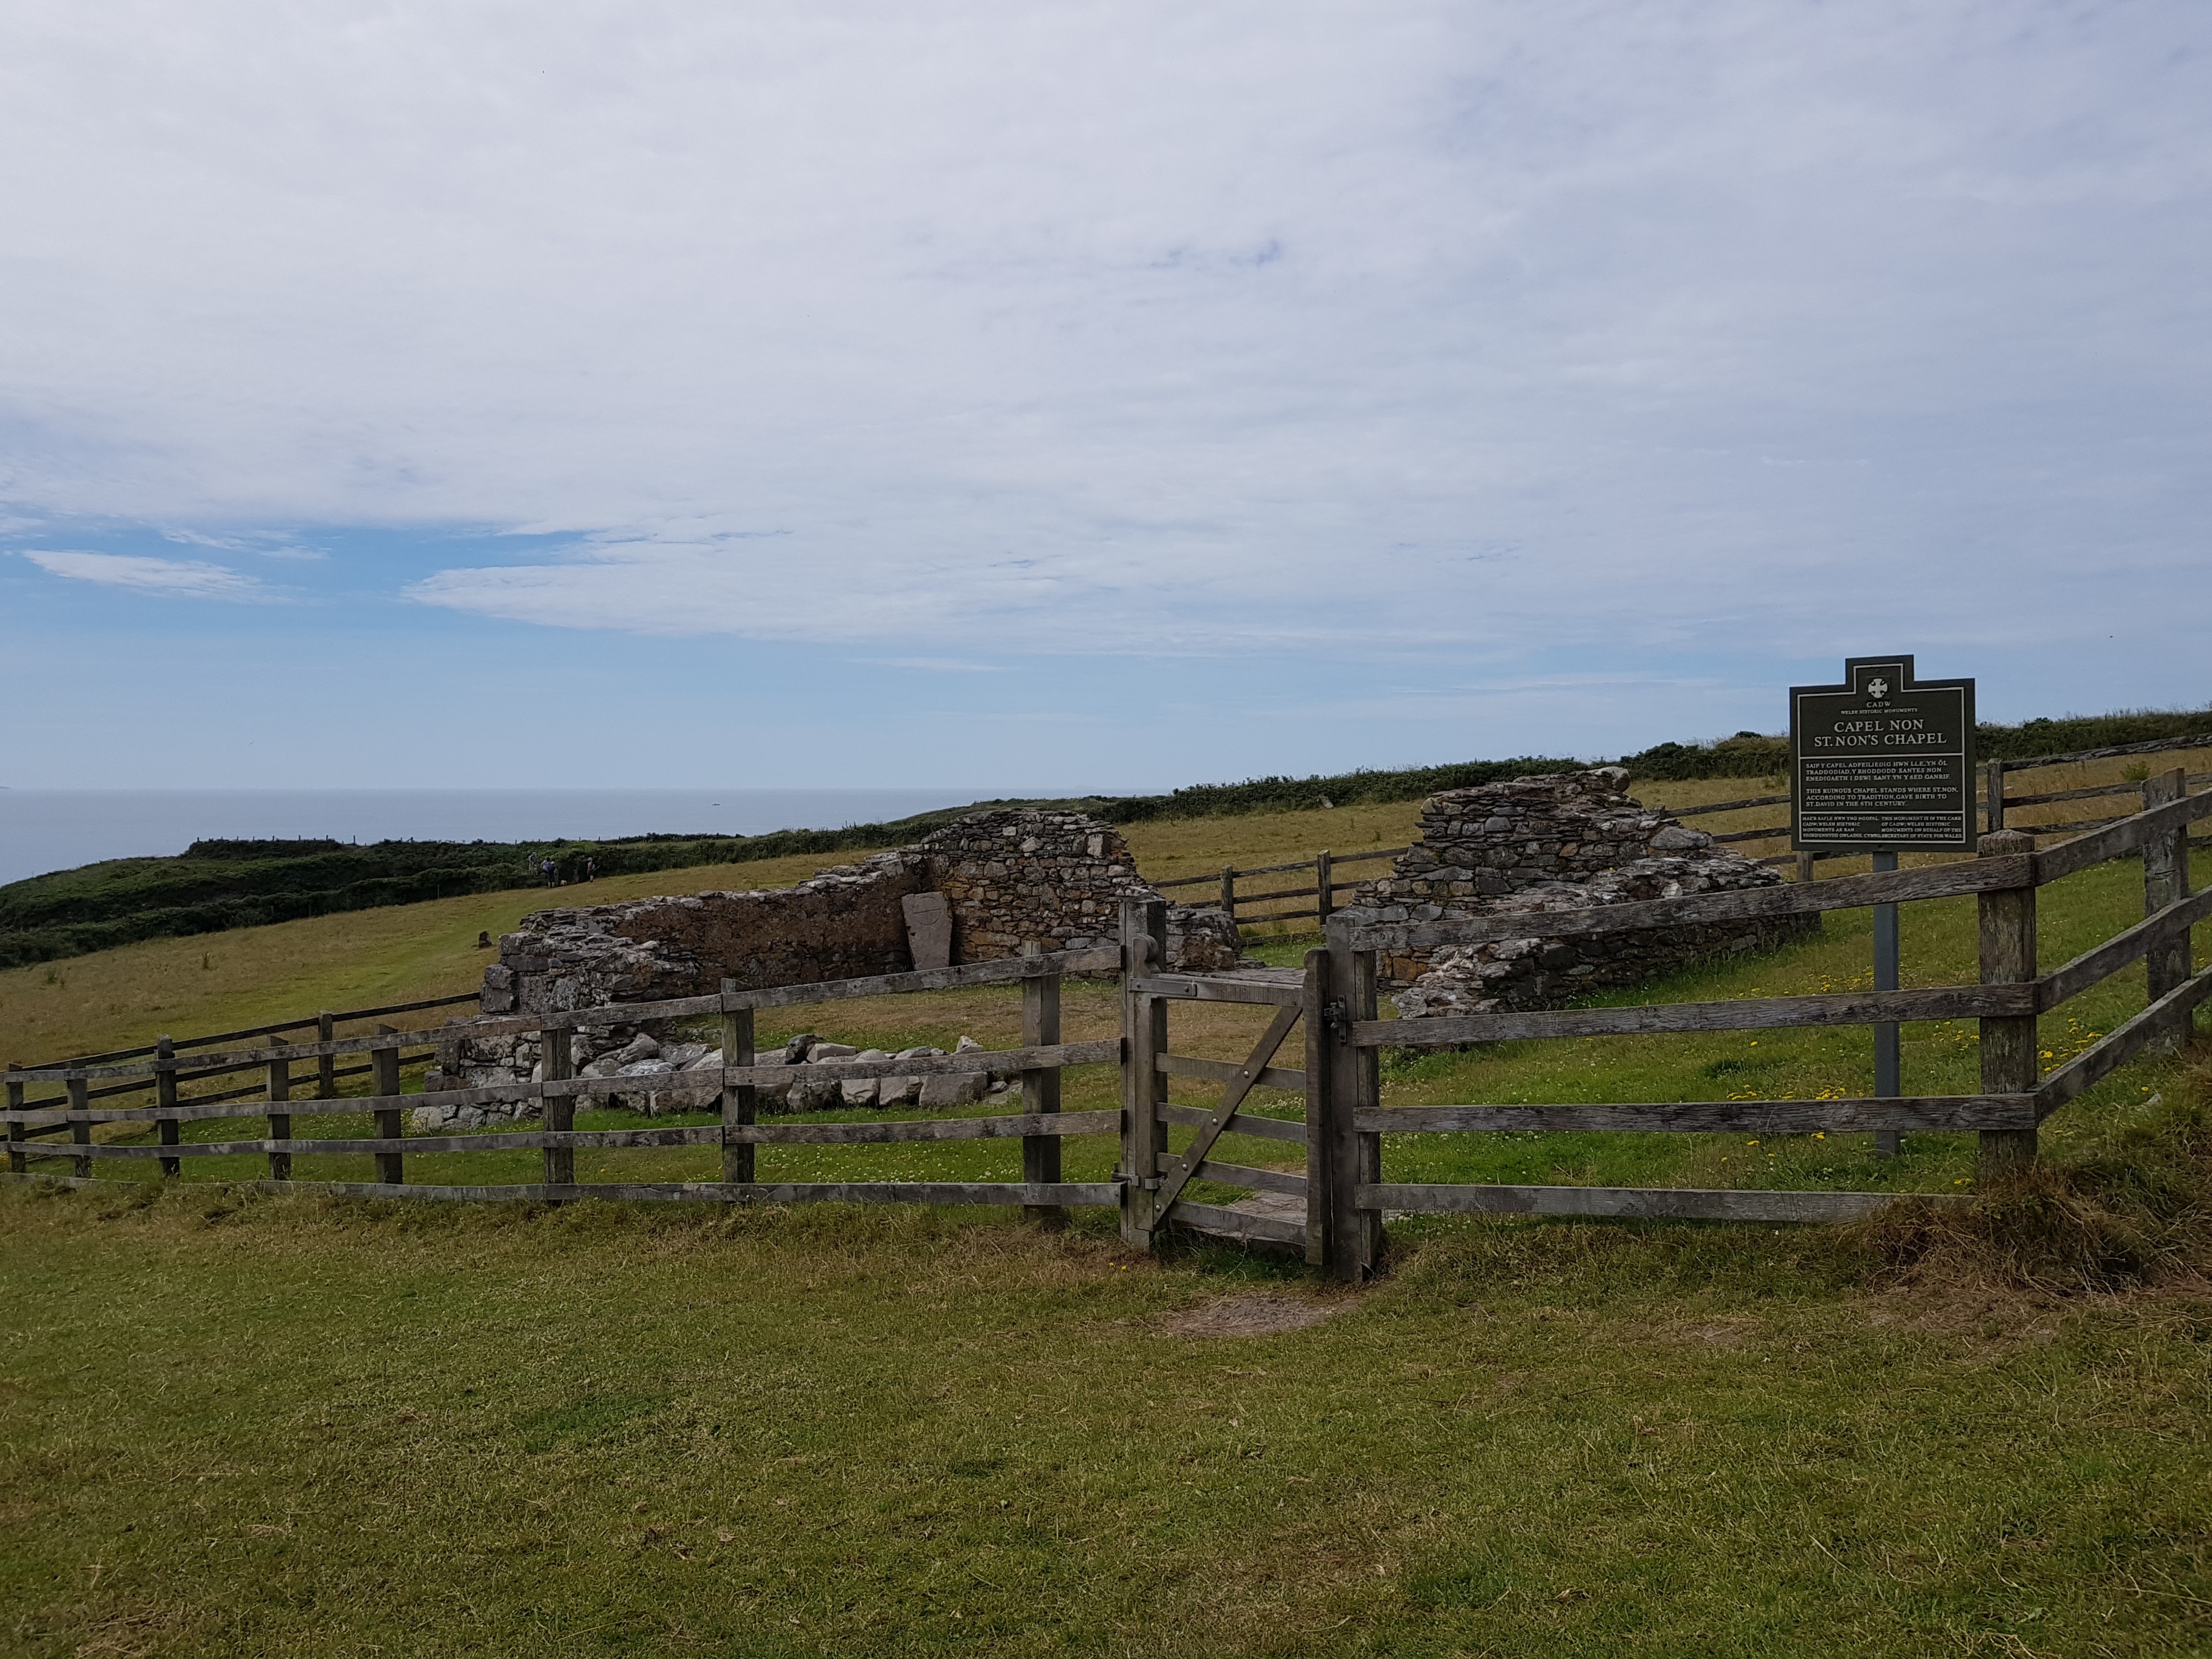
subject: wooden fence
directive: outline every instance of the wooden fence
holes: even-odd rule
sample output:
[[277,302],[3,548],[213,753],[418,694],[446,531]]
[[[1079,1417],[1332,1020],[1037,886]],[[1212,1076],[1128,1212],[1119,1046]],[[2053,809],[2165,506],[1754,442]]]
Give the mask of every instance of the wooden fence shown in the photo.
[[[1325,921],[1340,908],[1336,900],[1334,866],[1393,858],[1411,849],[1403,846],[1342,855],[1323,851],[1309,860],[1242,869],[1224,866],[1218,876],[1188,877],[1150,884],[1159,891],[1197,886],[1218,886],[1219,908],[1241,925],[1310,919]],[[1236,883],[1244,878],[1284,874],[1310,870],[1316,873],[1314,885],[1292,887],[1256,893],[1239,892]],[[1314,899],[1314,905],[1255,914],[1251,906],[1297,899]]]
[[[2006,774],[2165,751],[2212,748],[2212,737],[2199,737],[2160,739],[2136,744],[2010,760],[1991,760],[1981,767],[1976,796],[1984,830],[2006,830],[2008,812],[2013,809],[2139,794],[2140,782],[2124,782],[2040,793],[2007,793]],[[1790,804],[1790,794],[1784,793],[1673,809],[1677,818],[1686,819]],[[1786,813],[1778,823],[1712,835],[1716,843],[1748,843],[1787,838],[1790,830]],[[2081,832],[2102,827],[2128,814],[2121,813],[2063,822],[2017,826],[2037,837]],[[1814,861],[1857,855],[1824,852],[1807,854],[1784,853],[1758,858],[1753,861],[1770,866],[1796,865],[1801,878],[1809,878]],[[2191,787],[2212,781],[2212,773],[2190,776]]]
[[[161,1036],[151,1045],[58,1060],[34,1068],[11,1062],[6,1071],[21,1079],[148,1058],[163,1063],[98,1088],[72,1085],[65,1094],[30,1100],[21,1089],[10,1093],[9,1103],[33,1109],[83,1109],[93,1102],[152,1092],[156,1106],[204,1105],[260,1097],[263,1083],[225,1090],[188,1089],[188,1085],[266,1069],[264,1059],[196,1054],[192,1051],[255,1038],[313,1030],[320,1044],[331,1045],[340,1025],[404,1013],[480,1003],[478,994],[470,994],[351,1011],[323,1011],[288,1021],[195,1037]],[[338,1050],[333,1046],[317,1054],[313,1081],[317,1097],[335,1097],[340,1079],[371,1074],[373,1062],[338,1066]],[[436,1060],[435,1049],[400,1055],[402,1071],[427,1066]],[[46,1123],[27,1132],[30,1139],[70,1132],[69,1122]],[[288,1075],[287,1085],[307,1080]]]
[[[1978,857],[1928,867],[1545,915],[1547,935],[1773,917],[1974,895],[1979,907],[1980,984],[1966,986],[1388,1021],[1376,1018],[1377,952],[1469,944],[1526,935],[1528,917],[1371,926],[1341,918],[1329,927],[1323,972],[1332,990],[1326,1079],[1314,1120],[1327,1126],[1328,1259],[1355,1277],[1379,1261],[1383,1213],[1517,1212],[1778,1220],[1834,1219],[1869,1212],[1894,1194],[1391,1183],[1381,1169],[1383,1133],[1516,1131],[1763,1132],[1960,1130],[1978,1132],[1983,1178],[1995,1182],[2033,1156],[2041,1121],[2130,1059],[2188,1031],[2195,1006],[2212,992],[2212,972],[2192,969],[2190,927],[2212,915],[2212,889],[2190,893],[2188,825],[2212,814],[2212,792],[2190,795],[2179,769],[2142,784],[2142,811],[2042,851],[2027,833],[2001,830],[1982,836]],[[1449,1105],[1383,1109],[1379,1097],[1379,1051],[1503,1040],[1865,1024],[1970,1018],[1979,1021],[1982,1092],[1969,1096],[1518,1106]],[[2145,873],[2145,920],[2049,973],[2037,972],[2037,890],[2106,860],[2140,855]],[[2141,958],[2148,965],[2147,1007],[2049,1075],[2041,1074],[2035,1020]]]
[[[1966,986],[1397,1020],[1378,1018],[1380,954],[1525,936],[1528,916],[1381,926],[1338,914],[1302,968],[1209,975],[1167,972],[1165,902],[1125,902],[1118,946],[851,980],[471,1022],[480,1035],[539,1032],[544,1075],[532,1082],[405,1095],[399,1075],[406,1050],[450,1037],[452,1030],[391,1031],[186,1057],[160,1048],[8,1073],[6,1111],[10,1178],[28,1178],[33,1163],[71,1162],[71,1182],[91,1182],[94,1159],[155,1158],[174,1177],[188,1158],[250,1154],[267,1159],[266,1188],[406,1198],[1019,1204],[1045,1217],[1080,1204],[1118,1207],[1124,1237],[1146,1246],[1176,1227],[1295,1249],[1354,1279],[1378,1265],[1386,1214],[1495,1212],[1806,1222],[1863,1215],[1898,1194],[1391,1182],[1382,1164],[1386,1133],[1553,1131],[1796,1133],[1977,1132],[1984,1177],[1995,1182],[2033,1158],[2041,1121],[2131,1058],[2185,1036],[2212,979],[2193,967],[2190,928],[2212,916],[2212,890],[2191,892],[2188,826],[2212,815],[2212,793],[2192,793],[2179,769],[2142,784],[2141,811],[2045,849],[2020,830],[1985,834],[1978,857],[1922,868],[1543,915],[1547,935],[1654,929],[1974,896],[1979,907],[1980,982]],[[1980,1022],[1981,1091],[1959,1096],[1384,1108],[1379,1094],[1381,1051],[1507,1040],[1858,1025],[1965,1018]],[[834,1079],[1019,1072],[1021,1114],[835,1122],[759,1121],[757,1088],[791,1073],[757,1063],[753,1018],[759,1009],[991,984],[1021,989],[1022,1046],[925,1058],[832,1060],[807,1069]],[[722,1066],[653,1076],[652,1091],[714,1103],[716,1123],[580,1132],[576,1103],[641,1090],[644,1079],[571,1077],[568,1035],[577,1027],[704,1018],[720,1021]],[[761,1182],[755,1177],[757,1146],[872,1144],[1019,1138],[1024,1164],[1019,1182]],[[2048,974],[2037,971],[2038,890],[2106,860],[2136,856],[2144,868],[2145,919]],[[2041,1073],[2035,1021],[2141,958],[2147,963],[2148,1006],[2049,1075]],[[720,1181],[576,1181],[576,1152],[712,1146],[721,1156]],[[1176,1052],[1170,1011],[1195,1002],[1270,1009],[1269,1022],[1241,1063]],[[259,1067],[263,1137],[179,1144],[183,1121],[241,1115],[236,1098],[179,1100],[174,1083],[188,1066],[205,1075]],[[526,1183],[425,1184],[406,1179],[410,1155],[539,1152],[544,1179]],[[1061,1042],[1059,988],[1067,974],[1118,975],[1122,1030],[1114,1039]],[[525,1103],[538,1108],[540,1127],[453,1134],[405,1133],[407,1108]],[[1060,1110],[1061,1069],[1101,1063],[1121,1068],[1117,1110]],[[374,1079],[370,1097],[296,1098],[297,1066],[343,1076],[336,1060],[360,1055]],[[1062,1181],[1063,1137],[1119,1134],[1112,1180]],[[313,1153],[373,1158],[373,1182],[295,1182],[292,1160]],[[1219,1144],[1230,1133],[1301,1147],[1302,1170],[1229,1162]],[[295,1119],[371,1113],[372,1137],[319,1138],[295,1133]],[[94,1143],[98,1125],[155,1124],[160,1145]],[[1220,1085],[1209,1108],[1170,1102],[1170,1079]],[[1256,1088],[1290,1091],[1303,1102],[1302,1119],[1252,1105]],[[156,1090],[154,1106],[94,1106],[125,1085]],[[1242,1189],[1251,1197],[1221,1204],[1190,1195],[1193,1182]],[[1294,1030],[1302,1032],[1300,1065],[1277,1064]],[[26,1091],[54,1084],[64,1095],[33,1102]]]
[[[169,1176],[189,1158],[260,1155],[269,1161],[263,1188],[427,1199],[707,1199],[770,1202],[848,1201],[1019,1204],[1036,1208],[1120,1202],[1116,1182],[1070,1183],[1059,1180],[1059,1138],[1118,1131],[1119,1112],[1060,1113],[1060,1073],[1064,1066],[1120,1062],[1121,1042],[1060,1042],[1059,992],[1062,974],[1116,969],[1116,950],[1028,957],[873,978],[741,991],[730,983],[714,995],[471,1022],[472,1036],[540,1034],[541,1075],[532,1082],[403,1094],[398,1073],[404,1048],[452,1037],[452,1030],[374,1034],[204,1057],[202,1065],[264,1069],[265,1138],[178,1144],[175,1126],[188,1120],[240,1116],[236,1100],[94,1109],[87,1103],[92,1082],[173,1077],[182,1063],[173,1057],[11,1071],[7,1077],[9,1171],[21,1175],[33,1160],[70,1159],[74,1181],[90,1181],[93,1158],[158,1158]],[[809,1065],[811,1073],[836,1079],[1020,1071],[1026,1109],[1021,1115],[840,1123],[759,1122],[757,1085],[790,1076],[787,1068],[758,1065],[753,1046],[754,1011],[764,1007],[988,984],[1018,983],[1024,996],[1024,1046],[895,1060],[840,1060]],[[568,1035],[577,1028],[720,1016],[725,1065],[716,1070],[653,1075],[654,1095],[717,1102],[721,1121],[716,1125],[596,1131],[572,1127],[577,1102],[640,1091],[640,1079],[572,1077]],[[1021,1182],[756,1182],[755,1148],[761,1145],[878,1143],[1016,1137],[1023,1139],[1024,1177]],[[721,1151],[722,1180],[705,1182],[576,1182],[576,1151],[715,1146]],[[544,1180],[532,1183],[459,1185],[408,1182],[404,1162],[409,1154],[501,1152],[541,1151]],[[537,1106],[540,1128],[410,1136],[403,1121],[408,1108],[527,1103]],[[293,1068],[301,1061],[365,1054],[375,1079],[370,1097],[294,1098]],[[294,1182],[291,1161],[299,1155],[373,1156],[376,1179],[368,1182]],[[372,1113],[376,1133],[368,1139],[295,1136],[295,1117]],[[149,1122],[161,1126],[161,1145],[94,1144],[95,1124]],[[63,1106],[26,1101],[27,1085],[58,1082],[70,1091]],[[68,1146],[38,1145],[30,1136],[59,1124],[73,1135]]]

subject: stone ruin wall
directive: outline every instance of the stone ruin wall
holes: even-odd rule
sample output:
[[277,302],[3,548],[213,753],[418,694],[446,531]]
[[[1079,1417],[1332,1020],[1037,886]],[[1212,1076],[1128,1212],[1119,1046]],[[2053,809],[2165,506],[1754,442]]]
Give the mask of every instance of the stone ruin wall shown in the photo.
[[[722,891],[534,913],[500,941],[500,959],[484,972],[483,1014],[565,1012],[597,1006],[713,994],[726,977],[746,989],[903,972],[915,966],[905,900],[930,892],[944,895],[951,919],[951,961],[966,963],[1020,955],[1032,942],[1049,952],[1115,945],[1122,900],[1160,896],[1143,883],[1120,832],[1081,813],[1005,809],[968,816],[918,844],[825,871],[791,888],[742,892]],[[1233,923],[1217,911],[1173,905],[1169,911],[1169,957],[1173,966],[1195,972],[1234,967],[1240,953]]]
[[1646,807],[1625,793],[1629,775],[1618,767],[1507,781],[1440,793],[1425,803],[1417,842],[1395,861],[1391,873],[1356,888],[1350,907],[1365,921],[1417,921],[1526,915],[1531,927],[1526,939],[1386,955],[1379,966],[1386,983],[1404,988],[1393,999],[1406,1018],[1559,1006],[1587,989],[1650,981],[1704,958],[1780,945],[1818,928],[1817,917],[1794,917],[1567,937],[1544,938],[1540,920],[1546,913],[1778,884],[1778,873],[1723,848],[1662,808]]
[[[726,978],[748,989],[905,972],[914,967],[917,935],[908,901],[939,894],[950,921],[949,960],[966,963],[1020,956],[1032,942],[1049,953],[1111,946],[1118,942],[1120,903],[1126,898],[1155,899],[1117,830],[1079,813],[1004,808],[967,817],[917,844],[830,869],[791,888],[661,897],[534,913],[500,941],[500,958],[484,971],[483,1015],[554,1012],[714,994]],[[1015,1086],[982,1074],[889,1081],[816,1084],[805,1074],[806,1061],[851,1055],[852,1050],[809,1036],[796,1039],[786,1059],[796,1068],[791,1086],[760,1090],[762,1110],[809,1109],[829,1104],[951,1103],[927,1093]],[[580,1029],[571,1036],[571,1066],[582,1075],[638,1077],[641,1093],[612,1101],[653,1110],[652,1078],[720,1062],[702,1045],[661,1042],[664,1033],[620,1024]],[[531,1080],[543,1073],[538,1035],[472,1037],[464,1020],[453,1022],[428,1087],[477,1087]],[[1217,910],[1171,905],[1167,916],[1170,963],[1192,972],[1234,968],[1240,954],[1234,922]],[[420,1109],[421,1127],[467,1127],[537,1109],[533,1102],[507,1107]]]

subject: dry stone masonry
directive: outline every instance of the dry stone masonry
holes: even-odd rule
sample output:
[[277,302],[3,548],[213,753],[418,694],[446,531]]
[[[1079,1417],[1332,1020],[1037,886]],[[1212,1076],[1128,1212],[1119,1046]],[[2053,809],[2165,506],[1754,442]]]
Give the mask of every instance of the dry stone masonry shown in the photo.
[[[1006,808],[968,816],[918,844],[831,869],[788,889],[641,899],[622,904],[538,911],[500,940],[500,959],[484,973],[484,1014],[556,1012],[623,1002],[709,994],[727,977],[744,989],[882,975],[913,969],[917,933],[932,945],[922,906],[910,927],[907,900],[940,893],[950,908],[951,962],[966,963],[1019,955],[1032,942],[1048,952],[1111,945],[1122,898],[1159,896],[1144,884],[1120,832],[1081,813]],[[1234,923],[1217,911],[1175,905],[1169,912],[1170,960],[1184,970],[1214,971],[1235,966],[1239,952]]]
[[[1048,953],[1113,945],[1122,899],[1158,897],[1140,878],[1123,837],[1111,826],[1076,812],[1003,808],[970,815],[917,844],[826,871],[791,888],[744,892],[721,891],[538,912],[500,940],[500,959],[485,970],[482,1006],[484,1015],[553,1012],[712,994],[728,978],[743,989],[861,977],[1018,956],[1032,943]],[[620,1027],[576,1033],[573,1063],[582,1075],[651,1077],[720,1061],[703,1048],[661,1050],[656,1034]],[[532,1079],[540,1064],[537,1037],[471,1037],[458,1021],[428,1087],[478,1087]],[[1218,910],[1171,905],[1167,923],[1170,963],[1187,971],[1218,971],[1237,966],[1240,955],[1235,923]],[[980,1074],[846,1084],[847,1103],[953,1104],[952,1095],[989,1086]],[[832,1103],[802,1077],[808,1060],[851,1056],[851,1050],[826,1043],[788,1054],[794,1083],[761,1091],[763,1109],[811,1109]],[[508,1108],[464,1108],[438,1121],[472,1127]],[[632,1103],[653,1109],[649,1084]]]
[[1784,943],[1818,926],[1805,916],[1550,939],[1541,933],[1543,915],[1711,891],[1741,890],[1779,883],[1778,873],[1724,848],[1662,809],[1644,806],[1625,793],[1628,774],[1617,767],[1509,781],[1440,793],[1425,804],[1418,842],[1395,860],[1391,874],[1358,887],[1352,905],[1363,921],[1407,921],[1527,915],[1528,938],[1389,956],[1381,966],[1387,982],[1406,988],[1394,1000],[1403,1018],[1557,1006],[1586,989],[1647,981],[1698,959]]

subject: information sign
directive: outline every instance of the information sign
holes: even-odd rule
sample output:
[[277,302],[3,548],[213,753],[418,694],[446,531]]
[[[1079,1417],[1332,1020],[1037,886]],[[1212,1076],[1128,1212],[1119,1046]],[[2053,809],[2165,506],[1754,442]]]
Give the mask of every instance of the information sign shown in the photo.
[[1791,845],[1801,852],[1973,851],[1976,843],[1973,750],[1975,712],[1973,680],[1916,681],[1911,655],[1847,659],[1843,684],[1791,688]]

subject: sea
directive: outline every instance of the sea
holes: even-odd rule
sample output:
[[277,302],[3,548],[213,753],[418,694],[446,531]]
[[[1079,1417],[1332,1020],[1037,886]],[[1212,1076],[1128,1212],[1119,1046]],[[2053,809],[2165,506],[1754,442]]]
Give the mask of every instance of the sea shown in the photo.
[[755,835],[781,829],[829,829],[887,821],[981,799],[1048,793],[1012,789],[792,788],[546,790],[417,789],[149,791],[0,788],[0,884],[107,859],[179,854],[202,838],[493,841],[599,839],[651,833]]

